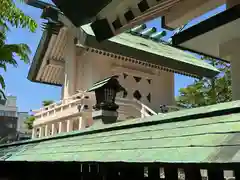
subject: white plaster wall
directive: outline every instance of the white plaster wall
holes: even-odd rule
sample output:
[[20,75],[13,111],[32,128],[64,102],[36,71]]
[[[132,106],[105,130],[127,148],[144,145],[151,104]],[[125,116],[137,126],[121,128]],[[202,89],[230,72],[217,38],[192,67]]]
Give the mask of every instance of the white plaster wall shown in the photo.
[[[138,91],[141,95],[141,97],[140,101],[144,104],[148,106],[155,111],[158,112],[159,110],[160,105],[164,104],[167,105],[174,105],[174,74],[172,73],[162,71],[153,73],[156,71],[152,69],[149,73],[141,71],[142,70],[136,66],[138,65],[136,65],[134,70],[126,67],[122,68],[117,68],[115,69],[119,72],[117,73],[112,69],[113,70],[113,74],[119,74],[119,81],[122,86],[126,89],[128,93],[126,98],[131,99],[135,98],[134,97],[134,92]],[[138,82],[136,81],[134,77],[137,77],[142,79]],[[150,100],[146,97],[150,95]]]
[[111,63],[108,57],[95,54],[88,52],[86,52],[81,55],[81,56],[77,58],[77,70],[76,87],[76,91],[79,90],[86,90],[90,88],[96,82],[106,77],[111,76]]
[[[168,105],[174,105],[174,73],[162,71],[147,67],[126,62],[106,56],[101,55],[94,53],[86,52],[77,58],[76,75],[76,87],[75,91],[80,90],[85,90],[91,87],[95,82],[103,79],[112,75],[119,75],[119,79],[120,83],[128,92],[127,99],[133,99],[133,93],[137,90],[139,91],[142,97],[140,101],[155,111],[159,111],[159,106],[163,104]],[[138,82],[135,82],[134,76],[140,77],[142,79]],[[151,93],[151,100],[149,103],[147,97]],[[127,77],[125,79],[123,73],[127,74]],[[152,82],[148,83],[148,78]],[[123,96],[120,93],[119,96]]]

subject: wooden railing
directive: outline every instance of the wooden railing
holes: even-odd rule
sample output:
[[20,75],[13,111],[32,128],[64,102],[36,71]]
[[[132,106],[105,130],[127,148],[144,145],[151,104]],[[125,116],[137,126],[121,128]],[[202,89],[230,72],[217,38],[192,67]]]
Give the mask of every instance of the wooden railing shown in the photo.
[[74,106],[76,106],[83,103],[83,100],[87,100],[91,98],[89,97],[95,95],[91,93],[85,94],[85,92],[80,92],[70,97],[59,101],[48,106],[43,107],[39,110],[33,115],[37,118],[35,119],[43,118],[49,116],[55,116],[53,115],[59,112],[63,112],[65,110]]
[[[92,111],[92,106],[95,102],[95,95],[96,94],[82,91],[68,98],[64,99],[45,107],[40,108],[35,114],[36,119],[35,124],[39,124],[47,122],[50,117],[50,119],[64,117],[65,115],[68,116],[68,114],[77,113],[78,111],[77,107],[80,105],[89,104],[91,107],[88,107],[90,111]],[[128,116],[131,116],[131,112],[133,112],[135,118],[143,118],[158,114],[150,108],[141,102],[135,99],[118,98],[117,96],[116,101],[116,103],[120,105],[121,108],[121,106],[130,107],[124,110],[128,112],[123,112],[130,115]],[[169,110],[170,111],[174,111],[179,110],[178,107],[172,106],[167,106]]]

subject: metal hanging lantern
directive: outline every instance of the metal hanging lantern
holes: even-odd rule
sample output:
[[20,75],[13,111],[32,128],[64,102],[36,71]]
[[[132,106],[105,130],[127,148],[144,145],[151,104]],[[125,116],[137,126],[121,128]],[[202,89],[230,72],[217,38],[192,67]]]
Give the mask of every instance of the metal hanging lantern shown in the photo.
[[118,76],[113,76],[100,81],[95,83],[92,88],[87,91],[90,92],[95,91],[96,100],[96,104],[94,107],[95,110],[101,110],[116,111],[119,107],[115,102],[117,92],[124,91],[126,90],[120,85],[118,79],[117,81]]

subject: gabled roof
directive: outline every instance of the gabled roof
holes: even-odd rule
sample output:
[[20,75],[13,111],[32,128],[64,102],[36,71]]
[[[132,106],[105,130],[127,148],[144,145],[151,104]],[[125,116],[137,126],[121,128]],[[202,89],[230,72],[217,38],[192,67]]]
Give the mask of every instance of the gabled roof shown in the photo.
[[[89,23],[79,28],[77,33],[79,37],[82,46],[93,48],[120,55],[125,57],[139,60],[143,62],[148,62],[152,64],[161,66],[161,69],[165,70],[195,77],[212,77],[218,74],[219,72],[217,69],[203,61],[200,60],[188,53],[173,47],[169,45],[153,41],[153,40],[130,34],[131,33],[123,33],[101,43],[97,42]],[[37,81],[36,76],[42,63],[42,60],[46,52],[49,47],[50,39],[54,34],[48,28],[44,33],[42,38],[40,42],[33,60],[32,65],[29,72],[28,79],[32,81]],[[41,16],[49,20],[52,28],[54,27],[54,23],[56,23],[56,31],[59,25],[67,24],[66,19],[61,12],[52,5],[49,4],[50,9],[49,13],[45,13]],[[43,9],[49,6],[46,3],[38,6]],[[54,85],[62,85],[58,83]]]
[[33,140],[7,145],[0,146],[0,159],[7,161],[66,161],[89,162],[171,162],[175,163],[178,162],[184,163],[215,162],[240,162],[240,101],[233,102],[225,103],[204,107],[157,115],[144,119],[136,119],[109,125],[97,126],[93,126],[84,130],[68,133],[47,138]]
[[203,61],[198,59],[193,55],[184,51],[171,46],[168,44],[160,42],[157,42],[149,38],[144,38],[139,35],[134,35],[130,33],[126,32],[118,35],[106,41],[101,43],[97,42],[93,32],[89,24],[80,27],[87,35],[87,36],[84,42],[83,41],[84,45],[98,49],[118,54],[146,62],[158,65],[172,69],[173,71],[185,73],[197,77],[213,77],[219,73],[217,69],[209,64]]

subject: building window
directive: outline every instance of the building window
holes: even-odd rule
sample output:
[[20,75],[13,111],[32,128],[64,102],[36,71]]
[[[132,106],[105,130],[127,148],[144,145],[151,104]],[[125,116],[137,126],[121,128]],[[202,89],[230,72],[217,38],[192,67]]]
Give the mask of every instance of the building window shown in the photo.
[[0,116],[14,117],[16,117],[16,112],[14,111],[5,111],[1,110],[0,112]]

